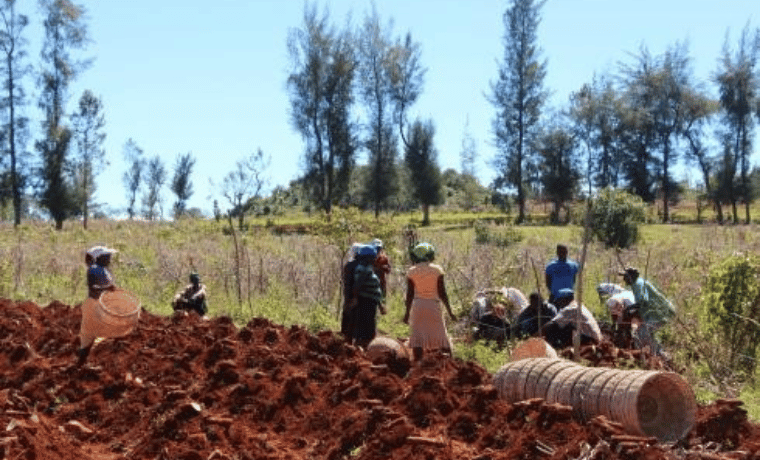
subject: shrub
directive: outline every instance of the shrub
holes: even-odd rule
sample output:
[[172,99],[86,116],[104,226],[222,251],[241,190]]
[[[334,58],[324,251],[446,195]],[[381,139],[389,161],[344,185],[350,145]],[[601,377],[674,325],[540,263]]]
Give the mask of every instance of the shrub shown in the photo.
[[760,324],[757,320],[760,316],[760,259],[754,256],[734,255],[728,257],[711,270],[702,290],[701,303],[703,314],[702,320],[707,329],[706,334],[715,333],[722,337],[721,344],[727,354],[724,358],[729,368],[751,372],[755,369],[760,335]]
[[475,241],[479,244],[489,244],[501,247],[507,247],[521,241],[522,239],[522,234],[511,225],[505,225],[501,226],[497,225],[489,225],[479,222],[474,225],[475,237]]
[[631,247],[639,240],[638,224],[645,222],[645,205],[640,198],[625,191],[608,188],[599,191],[597,198],[593,201],[590,212],[591,228],[594,236],[609,248],[618,248],[623,249]]

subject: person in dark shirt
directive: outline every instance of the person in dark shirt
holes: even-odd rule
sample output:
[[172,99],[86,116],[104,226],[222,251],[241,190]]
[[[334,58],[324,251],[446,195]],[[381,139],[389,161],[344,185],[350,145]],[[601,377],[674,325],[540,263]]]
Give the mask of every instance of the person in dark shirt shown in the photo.
[[529,305],[519,313],[515,322],[516,334],[518,337],[523,338],[537,335],[540,331],[540,327],[549,322],[557,313],[556,308],[551,304],[544,301],[541,295],[537,292],[534,292],[529,295]]
[[354,332],[356,320],[356,312],[350,305],[353,294],[354,271],[359,263],[357,256],[362,244],[355,242],[349,250],[347,261],[344,266],[342,275],[343,293],[343,302],[341,316],[341,333],[350,344],[354,341]]
[[380,281],[374,270],[374,264],[377,254],[373,246],[368,245],[360,247],[357,257],[359,263],[354,270],[354,280],[352,288],[352,299],[350,303],[350,308],[355,310],[355,322],[353,336],[355,343],[364,348],[375,338],[377,330],[377,311],[379,310],[381,314],[385,314],[383,294],[380,285]]
[[181,292],[176,295],[173,300],[172,306],[175,311],[195,311],[199,316],[203,316],[208,312],[207,301],[206,286],[200,282],[200,275],[194,272],[189,275],[190,284]]

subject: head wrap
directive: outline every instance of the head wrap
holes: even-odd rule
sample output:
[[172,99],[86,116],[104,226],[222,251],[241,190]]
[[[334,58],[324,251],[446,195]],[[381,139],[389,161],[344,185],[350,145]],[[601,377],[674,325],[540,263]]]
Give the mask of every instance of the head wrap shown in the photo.
[[424,242],[423,243],[419,243],[412,249],[412,253],[416,259],[420,262],[424,262],[433,260],[435,253],[435,249],[432,244]]

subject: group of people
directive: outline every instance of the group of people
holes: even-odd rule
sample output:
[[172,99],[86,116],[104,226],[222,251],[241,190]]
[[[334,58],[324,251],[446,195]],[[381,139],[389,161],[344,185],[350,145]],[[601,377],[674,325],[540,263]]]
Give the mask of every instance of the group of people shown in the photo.
[[[413,264],[408,270],[406,276],[405,314],[402,321],[410,326],[409,344],[416,360],[421,359],[425,350],[440,350],[451,354],[452,348],[451,341],[447,333],[442,311],[444,307],[450,318],[455,319],[448,297],[444,280],[444,271],[440,265],[435,264],[435,247],[429,243],[424,242],[413,245],[409,254]],[[341,327],[341,331],[347,340],[365,348],[377,335],[377,313],[386,314],[385,299],[387,295],[387,276],[391,271],[391,265],[383,247],[382,241],[375,239],[369,244],[354,244],[351,249],[348,262],[344,266],[343,278],[344,298]]]
[[[87,268],[86,274],[88,290],[88,298],[98,300],[105,291],[113,291],[117,289],[113,275],[110,270],[112,255],[119,252],[115,249],[100,245],[91,247],[85,254],[85,264]],[[205,316],[208,310],[207,302],[206,287],[202,284],[198,273],[192,272],[189,277],[190,282],[181,292],[177,293],[172,302],[172,306],[175,311],[186,313],[195,312],[201,316]],[[80,327],[78,355],[77,365],[82,366],[86,361],[94,343],[91,337],[86,336],[84,329],[85,320],[84,315],[93,313],[83,310],[82,326]]]
[[[522,295],[512,330],[519,337],[542,335],[555,349],[572,345],[573,334],[577,327],[582,345],[601,342],[601,331],[592,313],[584,306],[575,301],[574,288],[579,267],[577,263],[568,257],[568,247],[558,243],[555,258],[545,266],[545,282],[550,296],[545,301],[539,292],[530,293],[527,303]],[[452,320],[456,320],[449,301],[442,267],[435,263],[435,247],[429,243],[421,242],[411,247],[409,253],[412,265],[406,272],[405,312],[402,321],[410,326],[409,344],[416,360],[420,360],[425,350],[440,350],[451,353],[452,344],[447,332],[444,317],[444,310]],[[348,341],[364,348],[377,336],[377,313],[386,314],[387,280],[392,268],[381,239],[375,239],[367,244],[356,243],[350,248],[348,260],[343,269],[343,302],[341,320],[341,332]],[[653,353],[660,354],[660,348],[655,334],[676,313],[672,303],[650,282],[642,277],[636,268],[630,267],[620,273],[629,290],[607,283],[612,289],[600,289],[598,293],[610,296],[608,303],[613,320],[635,322],[634,344],[640,348],[649,347]],[[108,268],[115,250],[104,246],[94,246],[86,252],[88,296],[97,300],[104,291],[116,289],[113,276]],[[197,272],[191,272],[189,279],[190,283],[173,298],[172,307],[177,312],[194,312],[204,317],[208,310],[206,288]],[[82,343],[80,331],[79,365],[85,363],[93,343]]]
[[[601,332],[598,323],[592,313],[583,305],[579,305],[574,298],[574,287],[579,268],[577,262],[569,259],[567,245],[557,244],[556,257],[545,266],[545,281],[549,294],[549,301],[544,301],[540,294],[534,291],[529,297],[529,305],[518,314],[516,321],[516,334],[523,337],[537,335],[543,336],[549,344],[556,348],[562,348],[571,345],[574,331],[578,328],[581,344],[598,343],[601,339]],[[654,354],[660,355],[662,351],[655,334],[675,315],[675,307],[651,282],[643,278],[637,268],[629,267],[619,273],[629,290],[610,283],[603,283],[605,288],[597,288],[600,295],[607,295],[610,299],[607,303],[614,321],[618,323],[636,324],[633,334],[634,346],[642,349],[647,348]]]

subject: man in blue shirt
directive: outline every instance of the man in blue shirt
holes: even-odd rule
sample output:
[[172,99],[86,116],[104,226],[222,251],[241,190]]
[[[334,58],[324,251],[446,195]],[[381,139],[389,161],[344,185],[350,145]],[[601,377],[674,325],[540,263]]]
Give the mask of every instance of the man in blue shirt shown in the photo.
[[546,286],[549,291],[549,297],[548,301],[553,304],[558,297],[559,291],[563,289],[569,289],[574,290],[575,281],[578,270],[578,264],[571,259],[567,259],[568,251],[567,245],[562,244],[558,244],[556,250],[557,257],[547,264],[545,271],[545,278]]

